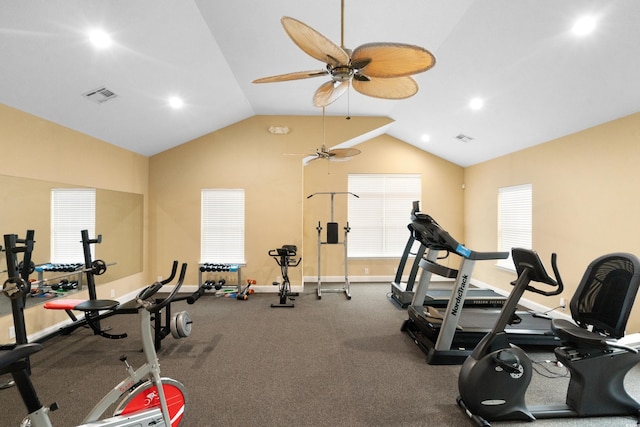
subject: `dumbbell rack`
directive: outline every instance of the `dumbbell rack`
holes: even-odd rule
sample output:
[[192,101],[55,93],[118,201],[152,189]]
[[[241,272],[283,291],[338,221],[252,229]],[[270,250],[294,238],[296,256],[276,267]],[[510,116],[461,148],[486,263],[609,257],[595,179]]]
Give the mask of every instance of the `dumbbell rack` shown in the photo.
[[[241,269],[242,267],[246,267],[246,264],[215,263],[212,262],[208,263],[203,263],[199,264],[198,275],[198,286],[201,287],[204,283],[203,277],[208,273],[224,273],[237,272],[237,285],[231,285],[227,282],[223,288],[224,289],[234,290],[236,292],[240,292],[242,288]],[[211,265],[210,269],[207,268]]]
[[[84,265],[80,263],[78,264],[56,264],[48,263],[46,264],[38,265],[34,268],[37,273],[37,278],[38,290],[45,293],[47,284],[54,284],[55,281],[67,278],[68,277],[77,276],[77,289],[82,289],[83,285],[83,269]],[[56,272],[61,274],[50,277],[45,277],[43,273]]]

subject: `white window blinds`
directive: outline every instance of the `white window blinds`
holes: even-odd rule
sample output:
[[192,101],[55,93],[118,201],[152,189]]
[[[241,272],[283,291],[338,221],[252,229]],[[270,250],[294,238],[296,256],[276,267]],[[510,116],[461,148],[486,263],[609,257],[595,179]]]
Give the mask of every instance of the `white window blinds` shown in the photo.
[[498,260],[497,266],[516,271],[511,256],[511,248],[518,247],[532,249],[532,184],[530,184],[498,188],[498,251],[509,251],[509,259]]
[[399,258],[402,254],[408,238],[407,224],[411,221],[410,217],[413,201],[420,200],[421,192],[421,176],[417,174],[349,174],[348,179],[348,191],[360,196],[358,198],[350,197],[348,201],[348,216],[351,229],[348,238],[348,256],[354,258],[360,257],[365,258]]
[[59,188],[51,190],[51,263],[85,263],[82,242],[81,230],[88,230],[90,236],[95,236],[95,220],[96,190],[91,188]]
[[244,248],[245,236],[245,197],[243,189],[203,189],[201,193],[201,263],[221,263],[244,264],[245,260]]

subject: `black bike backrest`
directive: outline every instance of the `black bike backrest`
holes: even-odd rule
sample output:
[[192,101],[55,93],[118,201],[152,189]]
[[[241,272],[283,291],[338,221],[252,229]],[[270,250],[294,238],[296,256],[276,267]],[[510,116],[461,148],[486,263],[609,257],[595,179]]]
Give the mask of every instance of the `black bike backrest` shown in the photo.
[[570,303],[570,308],[574,321],[583,328],[593,326],[593,331],[617,338],[624,336],[626,325],[640,285],[640,261],[635,255],[627,253],[611,253],[600,257],[591,262],[587,268]]

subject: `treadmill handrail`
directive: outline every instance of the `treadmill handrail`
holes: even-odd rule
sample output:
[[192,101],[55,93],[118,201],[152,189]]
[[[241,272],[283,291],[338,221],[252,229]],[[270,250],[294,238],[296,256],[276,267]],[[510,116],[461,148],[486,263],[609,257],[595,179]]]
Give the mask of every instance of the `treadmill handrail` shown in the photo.
[[509,252],[479,252],[471,251],[471,252],[467,258],[475,260],[482,260],[503,259],[507,259],[509,255]]

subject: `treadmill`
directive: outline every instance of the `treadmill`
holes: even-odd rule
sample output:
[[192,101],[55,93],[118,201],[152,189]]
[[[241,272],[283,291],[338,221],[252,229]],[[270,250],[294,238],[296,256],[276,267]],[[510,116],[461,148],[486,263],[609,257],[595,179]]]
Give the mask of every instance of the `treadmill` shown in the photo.
[[[407,308],[412,303],[415,292],[414,287],[419,269],[419,263],[423,259],[428,248],[434,250],[428,240],[424,239],[423,234],[419,231],[425,228],[418,223],[413,222],[407,225],[410,235],[399,263],[394,280],[391,283],[391,298],[403,308]],[[465,308],[476,306],[501,308],[507,298],[490,289],[469,287],[464,303]],[[450,283],[445,283],[438,286],[430,285],[424,300],[424,305],[441,308],[447,307],[450,298],[452,289]],[[401,280],[408,262],[411,256],[415,256],[406,283]],[[421,243],[414,254],[412,250],[416,241]],[[414,211],[420,208],[414,207]],[[413,203],[420,205],[417,201]]]
[[[428,215],[419,212],[419,202],[414,202],[412,218],[415,229],[422,234],[421,238],[428,251],[427,256],[418,260],[418,267],[421,273],[412,303],[408,306],[408,319],[404,321],[401,330],[407,333],[427,356],[427,363],[437,365],[453,365],[462,364],[477,344],[491,329],[500,313],[500,308],[464,307],[473,269],[476,261],[502,259],[508,258],[508,252],[477,252],[469,249],[455,240]],[[520,346],[531,345],[557,347],[562,341],[551,332],[549,316],[525,311],[516,311],[512,317],[512,323],[505,328],[511,343]],[[423,305],[433,274],[448,278],[456,279],[445,309]],[[454,269],[438,264],[438,254],[443,251],[458,254],[461,258],[459,269]]]

